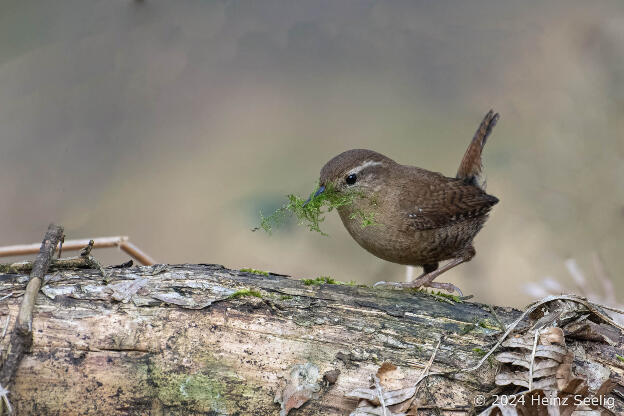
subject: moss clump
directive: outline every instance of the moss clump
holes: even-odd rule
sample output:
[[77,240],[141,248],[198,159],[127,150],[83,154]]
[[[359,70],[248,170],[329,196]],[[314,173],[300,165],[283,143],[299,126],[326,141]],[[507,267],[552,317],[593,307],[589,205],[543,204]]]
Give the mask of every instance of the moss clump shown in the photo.
[[461,335],[465,335],[475,329],[475,325],[473,324],[467,324],[460,329],[459,334]]
[[[152,357],[137,363],[137,370],[143,377],[149,388],[160,401],[174,413],[228,415],[235,414],[240,407],[233,398],[248,397],[256,397],[269,408],[273,405],[272,400],[258,396],[258,392],[262,387],[249,380],[241,381],[241,377],[233,367],[224,362],[222,358],[216,358],[199,349],[192,355],[193,369],[184,366],[174,365],[163,367],[163,363]],[[195,363],[202,363],[196,368]]]
[[185,403],[189,408],[200,409],[212,409],[220,412],[226,412],[228,407],[226,398],[228,389],[226,384],[218,378],[203,374],[187,374],[159,371],[153,368],[151,375],[151,381],[155,384],[158,398],[165,404],[169,406],[179,406]]
[[236,299],[236,298],[252,296],[253,297],[262,298],[262,294],[259,292],[255,290],[247,289],[241,289],[229,296],[228,299]]
[[[323,235],[327,235],[320,229],[320,223],[324,221],[324,215],[334,209],[352,204],[356,198],[364,196],[360,193],[356,192],[339,192],[333,187],[328,185],[322,193],[316,194],[320,188],[317,184],[315,191],[311,194],[309,199],[305,200],[295,195],[288,195],[288,202],[269,216],[265,217],[260,211],[260,226],[252,230],[262,229],[270,234],[275,226],[279,225],[289,216],[294,215],[297,219],[299,224],[307,226],[310,231],[316,231]],[[377,225],[374,212],[366,213],[358,210],[349,217],[352,219],[360,219],[362,228],[373,225]],[[377,204],[372,203],[373,207]]]
[[488,352],[482,349],[483,348],[476,347],[471,350],[476,353],[480,356],[482,357],[486,355],[487,353]]
[[302,279],[302,281],[306,286],[327,284],[340,285],[356,286],[358,284],[354,281],[346,282],[339,281],[334,279],[329,276],[320,276],[314,279]]
[[433,296],[434,297],[439,299],[437,300],[441,300],[438,298],[442,298],[450,300],[456,303],[463,303],[462,299],[459,296],[439,291],[432,291],[430,292],[426,289],[421,287],[417,287],[410,290],[414,293],[422,293]]
[[280,295],[280,300],[284,301],[285,300],[289,300],[293,299],[293,296],[289,295],[282,295],[281,297]]
[[246,272],[258,275],[268,276],[269,274],[269,272],[255,269],[251,268],[243,268],[239,270],[242,272]]
[[463,302],[461,298],[457,295],[450,294],[445,292],[436,291],[431,293],[435,294],[434,295],[449,299],[450,300],[457,303],[461,303]]
[[479,320],[476,324],[478,324],[476,325],[484,329],[500,331],[501,330],[500,327],[494,324],[487,319],[481,319],[483,320]]
[[313,285],[330,284],[337,284],[341,283],[332,278],[328,276],[321,276],[314,279],[302,279],[303,283],[307,286]]

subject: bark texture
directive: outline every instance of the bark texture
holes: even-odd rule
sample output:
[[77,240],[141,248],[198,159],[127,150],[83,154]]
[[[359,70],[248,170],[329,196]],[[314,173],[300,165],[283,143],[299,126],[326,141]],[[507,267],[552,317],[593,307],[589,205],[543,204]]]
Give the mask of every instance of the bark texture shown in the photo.
[[[107,269],[108,285],[97,270],[58,271],[47,275],[34,311],[32,351],[21,360],[9,397],[18,414],[182,415],[187,414],[224,415],[278,415],[281,407],[273,401],[276,394],[283,391],[294,365],[316,369],[336,383],[322,383],[313,397],[289,415],[349,415],[357,401],[345,398],[345,393],[360,387],[368,387],[370,378],[384,361],[390,361],[410,376],[418,375],[441,338],[433,366],[436,372],[473,366],[501,335],[499,320],[508,325],[521,314],[519,310],[495,307],[496,318],[489,307],[474,303],[449,304],[428,294],[334,284],[306,285],[301,281],[273,274],[267,276],[227,269],[221,266],[199,264]],[[471,411],[474,397],[494,389],[495,365],[487,363],[475,372],[427,379],[418,391],[424,414],[464,414]],[[0,303],[0,330],[9,318],[8,332],[12,331],[28,276],[0,273],[0,295],[14,293]],[[604,366],[617,375],[623,373],[624,363],[616,359],[622,339],[615,345],[593,341],[574,341],[574,347],[582,349],[585,361]],[[4,337],[1,345],[4,353],[9,336]]]

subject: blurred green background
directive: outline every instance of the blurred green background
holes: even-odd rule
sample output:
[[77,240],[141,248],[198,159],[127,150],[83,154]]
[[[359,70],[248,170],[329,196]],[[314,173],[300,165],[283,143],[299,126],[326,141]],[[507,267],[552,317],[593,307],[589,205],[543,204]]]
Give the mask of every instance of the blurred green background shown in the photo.
[[[289,1],[32,1],[0,0],[0,245],[39,242],[50,220],[64,224],[69,239],[124,234],[161,263],[212,262],[232,267],[251,267],[304,277],[328,275],[343,281],[403,280],[405,268],[375,258],[352,241],[333,212],[324,225],[327,238],[293,225],[279,229],[271,236],[249,230],[258,223],[258,211],[268,213],[283,203],[288,192],[306,196],[312,189],[324,162],[348,148],[371,148],[399,161],[452,175],[483,115],[492,107],[503,115],[484,152],[488,191],[502,199],[476,240],[477,258],[438,279],[452,282],[481,301],[521,305],[531,299],[523,285],[551,276],[572,287],[563,260],[573,256],[591,279],[591,252],[599,253],[612,276],[620,302],[624,297],[622,242],[624,237],[624,4],[621,0],[605,1],[337,1],[323,0]],[[128,257],[114,249],[94,252],[107,263],[124,262]]]

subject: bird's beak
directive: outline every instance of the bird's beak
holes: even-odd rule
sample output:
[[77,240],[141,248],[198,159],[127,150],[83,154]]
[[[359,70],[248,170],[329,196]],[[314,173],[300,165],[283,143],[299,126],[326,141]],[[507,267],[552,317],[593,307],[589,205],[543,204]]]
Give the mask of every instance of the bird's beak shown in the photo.
[[313,196],[309,197],[307,201],[302,205],[305,206],[312,200],[321,194],[325,191],[325,186],[320,186],[314,194]]

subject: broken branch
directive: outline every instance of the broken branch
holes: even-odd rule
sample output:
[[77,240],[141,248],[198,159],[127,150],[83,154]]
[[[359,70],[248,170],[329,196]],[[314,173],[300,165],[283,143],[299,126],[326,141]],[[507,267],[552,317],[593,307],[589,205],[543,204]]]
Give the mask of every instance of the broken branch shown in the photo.
[[47,272],[57,246],[63,234],[63,227],[54,224],[50,224],[41,245],[39,253],[34,261],[27,286],[21,303],[14,330],[11,336],[9,351],[0,371],[0,382],[2,386],[8,386],[21,360],[22,356],[32,343],[32,316],[35,304],[36,297],[41,287],[44,277]]

